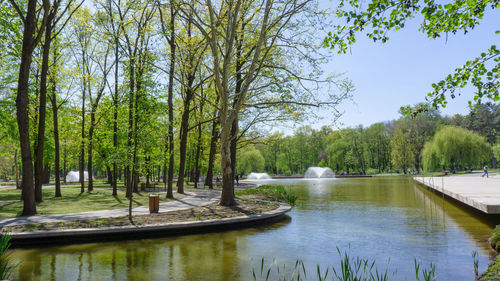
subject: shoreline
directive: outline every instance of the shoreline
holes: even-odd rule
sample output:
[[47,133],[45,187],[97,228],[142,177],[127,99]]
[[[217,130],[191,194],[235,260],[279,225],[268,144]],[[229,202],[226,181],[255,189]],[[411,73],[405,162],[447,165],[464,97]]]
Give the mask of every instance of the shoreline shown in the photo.
[[273,223],[282,220],[286,217],[286,213],[291,210],[291,206],[287,204],[275,202],[269,202],[279,204],[278,208],[264,213],[234,217],[196,221],[173,222],[169,223],[149,225],[116,226],[93,228],[67,229],[61,230],[51,230],[24,232],[16,232],[8,233],[11,237],[11,248],[15,248],[38,247],[42,246],[96,242],[145,239],[150,238],[213,232],[217,231],[244,228],[269,223]]

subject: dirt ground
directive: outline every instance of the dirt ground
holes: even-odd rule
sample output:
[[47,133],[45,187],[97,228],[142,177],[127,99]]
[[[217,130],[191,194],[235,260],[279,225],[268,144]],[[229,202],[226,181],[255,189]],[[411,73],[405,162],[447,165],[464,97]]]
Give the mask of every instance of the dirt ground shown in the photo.
[[[279,207],[279,204],[265,202],[251,201],[239,199],[236,206],[229,207],[219,206],[217,202],[204,206],[184,210],[145,215],[133,216],[133,225],[154,225],[174,222],[195,221],[234,217],[248,215],[257,214],[273,210]],[[127,216],[122,217],[86,220],[78,220],[74,221],[23,225],[11,226],[2,228],[2,232],[20,232],[50,230],[75,229],[82,228],[95,228],[115,226],[123,226],[132,225]]]

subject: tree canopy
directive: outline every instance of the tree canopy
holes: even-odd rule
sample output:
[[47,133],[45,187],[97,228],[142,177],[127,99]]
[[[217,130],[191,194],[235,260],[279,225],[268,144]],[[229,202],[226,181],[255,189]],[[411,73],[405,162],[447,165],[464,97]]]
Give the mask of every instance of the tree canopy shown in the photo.
[[423,156],[424,168],[427,170],[438,168],[459,169],[470,169],[478,166],[484,163],[489,159],[491,152],[491,147],[484,138],[476,133],[459,127],[451,126],[445,126],[437,131],[431,141],[427,142],[423,151]]

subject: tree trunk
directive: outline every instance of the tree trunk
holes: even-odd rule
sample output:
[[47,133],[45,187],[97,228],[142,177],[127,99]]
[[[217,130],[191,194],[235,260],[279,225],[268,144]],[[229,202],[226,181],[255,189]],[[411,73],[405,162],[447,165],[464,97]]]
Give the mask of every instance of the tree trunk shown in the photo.
[[106,172],[107,180],[107,184],[112,184],[113,182],[113,177],[111,169],[112,168],[108,165],[106,165]]
[[81,139],[80,159],[79,164],[79,179],[81,187],[81,192],[82,194],[85,190],[84,185],[84,174],[85,152],[85,105],[86,91],[86,87],[87,83],[85,82],[85,78],[81,78],[83,79],[83,89],[82,104],[82,108],[81,112],[82,118]]
[[42,176],[42,184],[48,184],[50,181],[50,175],[51,169],[50,171],[50,166],[49,164],[45,164],[43,169]]
[[150,156],[145,156],[146,170],[146,186],[149,186],[150,184],[151,170],[149,166],[150,162]]
[[231,159],[231,168],[232,172],[231,179],[231,185],[234,190],[234,182],[236,170],[236,162],[237,144],[238,124],[238,122],[237,117],[233,122],[233,123],[231,127],[231,143],[230,147]]
[[184,100],[184,108],[181,121],[179,152],[180,150],[179,161],[179,171],[177,183],[177,192],[182,194],[184,191],[184,181],[185,165],[187,145],[187,140],[189,121],[189,109],[192,96],[192,92],[191,89],[186,89],[186,96]]
[[174,5],[170,5],[170,38],[169,42],[170,52],[169,82],[168,87],[168,118],[169,122],[168,127],[169,145],[168,149],[169,153],[169,164],[168,168],[167,189],[167,198],[173,198],[173,187],[174,165],[174,141],[173,126],[174,122],[173,105],[173,85],[175,65],[175,47],[176,49],[175,40],[175,16]]
[[[208,165],[207,173],[205,181],[205,185],[206,185],[210,188],[208,189],[213,189],[213,169],[215,157],[216,149],[218,134],[217,125],[218,123],[217,118],[213,121],[212,126],[211,138],[210,147]],[[215,117],[216,113],[214,113]],[[217,110],[216,108],[215,111]]]
[[15,152],[14,158],[15,168],[15,175],[16,185],[16,189],[20,189],[22,187],[19,184],[19,179],[18,162],[17,156],[18,154],[18,150],[16,147]]
[[88,158],[87,162],[88,178],[88,190],[89,192],[93,190],[93,141],[93,137],[95,125],[95,107],[93,104],[91,111],[91,117],[88,135]]
[[[201,121],[198,125],[198,135],[196,152],[195,159],[195,165],[194,184],[195,188],[197,188],[200,175],[199,159],[200,157],[201,148],[202,128]],[[200,118],[201,118],[203,110],[203,102],[201,102],[200,107]]]
[[22,168],[22,191],[23,207],[22,216],[36,215],[36,211],[33,181],[33,166],[29,133],[29,117],[28,113],[29,97],[29,77],[32,58],[32,53],[36,43],[33,37],[37,25],[36,12],[37,1],[33,0],[28,0],[27,9],[24,22],[23,40],[20,66],[19,71],[17,92],[16,101],[16,113],[20,140]]
[[131,58],[129,64],[129,88],[130,94],[129,92],[128,125],[128,134],[127,149],[128,153],[127,162],[128,162],[126,167],[125,176],[127,186],[126,195],[127,197],[132,198],[132,186],[133,188],[131,171],[130,167],[131,161],[133,162],[132,156],[132,152],[133,146],[132,148],[133,132],[133,118],[134,104],[135,78],[134,74],[135,70],[134,66],[135,62],[133,58]]
[[55,156],[54,160],[55,176],[55,197],[61,197],[60,170],[60,145],[59,141],[58,118],[58,110],[56,97],[56,93],[55,80],[52,82],[53,88],[52,92],[53,94],[51,99],[52,107],[53,118],[54,140],[54,150]]
[[40,87],[38,124],[37,143],[35,159],[35,202],[39,203],[42,202],[42,188],[43,166],[44,143],[45,137],[45,124],[47,97],[47,80],[49,64],[49,59],[51,40],[53,14],[52,16],[52,12],[49,16],[48,23],[46,27],[43,49],[41,72]]
[[221,126],[221,158],[222,180],[222,190],[220,202],[219,204],[223,206],[232,206],[236,205],[234,195],[234,191],[232,183],[232,176],[233,174],[231,166],[231,149],[230,126]]
[[119,67],[118,69],[119,61],[119,45],[118,40],[119,39],[115,38],[115,80],[113,100],[114,111],[113,118],[113,140],[114,156],[113,167],[112,188],[113,190],[111,195],[116,196],[117,194],[117,173],[118,171],[116,159],[117,147],[118,147],[117,138],[117,133],[118,103],[118,89]]

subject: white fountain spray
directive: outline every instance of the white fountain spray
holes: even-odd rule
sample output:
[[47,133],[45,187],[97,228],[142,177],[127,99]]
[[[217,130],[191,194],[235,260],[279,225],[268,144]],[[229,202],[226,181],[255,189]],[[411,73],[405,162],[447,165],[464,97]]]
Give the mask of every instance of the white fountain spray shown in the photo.
[[334,178],[335,176],[335,174],[330,168],[326,167],[309,167],[306,172],[304,176],[304,178]]
[[250,173],[247,177],[247,179],[254,179],[258,180],[267,179],[271,179],[271,177],[266,173],[257,173],[254,172]]

